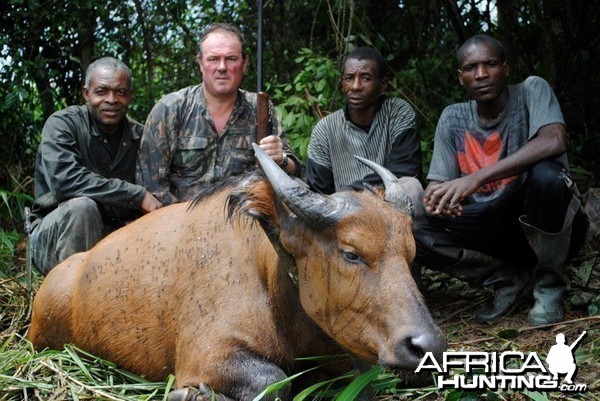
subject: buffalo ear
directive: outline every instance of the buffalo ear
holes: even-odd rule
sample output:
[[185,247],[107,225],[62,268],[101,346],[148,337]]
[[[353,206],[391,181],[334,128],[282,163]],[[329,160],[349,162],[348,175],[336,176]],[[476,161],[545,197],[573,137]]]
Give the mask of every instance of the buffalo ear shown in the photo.
[[257,221],[262,225],[278,225],[278,210],[281,206],[271,186],[258,173],[253,179],[234,189],[229,195],[226,202],[227,215],[227,219],[230,220],[243,214],[251,217]]
[[295,261],[292,255],[281,242],[281,235],[282,231],[290,232],[297,223],[297,217],[291,213],[276,195],[271,185],[264,178],[257,174],[253,180],[246,185],[242,186],[231,192],[227,199],[227,218],[229,222],[235,217],[239,218],[242,214],[251,217],[253,222],[258,222],[275,250],[279,258],[279,263],[288,273],[293,280],[297,283],[297,270]]
[[279,237],[282,225],[282,221],[289,225],[294,217],[278,197],[269,183],[259,172],[241,185],[232,190],[227,198],[226,204],[227,220],[239,219],[243,215],[250,217],[252,222],[258,222],[269,238],[272,243],[279,242]]

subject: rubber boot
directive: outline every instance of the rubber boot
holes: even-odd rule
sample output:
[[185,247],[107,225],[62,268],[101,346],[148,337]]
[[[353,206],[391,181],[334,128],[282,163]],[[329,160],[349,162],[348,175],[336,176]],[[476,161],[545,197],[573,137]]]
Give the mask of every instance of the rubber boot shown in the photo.
[[475,318],[478,322],[492,324],[500,318],[508,314],[517,306],[520,296],[527,285],[529,280],[529,274],[518,270],[511,266],[506,262],[491,256],[472,250],[464,249],[462,257],[457,263],[446,268],[444,272],[465,281],[469,282],[482,286],[495,286],[495,292],[494,300],[491,308],[478,311],[475,314]]
[[528,241],[538,260],[538,263],[534,271],[535,283],[533,294],[535,302],[528,316],[528,321],[533,325],[542,325],[555,323],[564,320],[564,296],[567,286],[567,281],[562,272],[568,254],[572,229],[570,225],[558,233],[549,233],[527,223],[525,216],[521,216],[519,219]]
[[491,308],[483,309],[476,312],[475,317],[476,321],[480,323],[492,324],[502,317],[512,312],[517,305],[520,298],[529,281],[529,273],[515,271],[511,269],[507,269],[507,274],[505,278],[494,284],[495,288],[494,295],[494,299]]

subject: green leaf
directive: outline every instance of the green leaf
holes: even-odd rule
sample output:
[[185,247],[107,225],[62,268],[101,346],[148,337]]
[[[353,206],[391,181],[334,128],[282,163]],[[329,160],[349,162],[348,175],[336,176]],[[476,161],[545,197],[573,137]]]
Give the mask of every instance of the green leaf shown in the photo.
[[175,381],[175,376],[172,374],[170,374],[167,379],[167,382],[164,390],[164,394],[163,401],[167,401],[168,399],[168,395],[172,388]]
[[372,46],[373,46],[373,44],[371,40],[366,36],[362,34],[359,34],[359,36],[367,45]]
[[339,395],[334,398],[334,400],[339,401],[350,401],[355,399],[360,393],[363,389],[383,372],[382,368],[379,366],[373,366],[371,369],[363,373],[350,383]]
[[348,373],[348,374],[336,377],[332,379],[320,382],[313,385],[305,389],[296,395],[293,399],[293,401],[302,401],[315,392],[324,386],[328,386],[338,381],[345,380],[353,377],[353,372]]
[[79,368],[88,380],[92,381],[94,380],[93,376],[87,368],[87,367],[82,360],[75,350],[71,346],[67,345],[65,345],[65,350],[72,360]]
[[446,401],[460,401],[462,398],[464,394],[464,391],[455,389],[450,391],[449,392],[446,397]]
[[304,374],[313,370],[317,369],[319,367],[314,367],[290,376],[285,379],[270,385],[253,399],[252,401],[258,401],[262,399],[266,395],[274,392],[279,390],[287,385],[296,378]]

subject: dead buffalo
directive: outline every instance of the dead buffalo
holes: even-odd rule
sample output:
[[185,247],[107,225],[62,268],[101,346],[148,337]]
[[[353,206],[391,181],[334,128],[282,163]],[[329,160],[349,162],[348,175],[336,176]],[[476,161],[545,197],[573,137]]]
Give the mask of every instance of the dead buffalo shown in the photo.
[[[254,148],[267,178],[257,173],[223,185],[194,202],[168,206],[149,214],[106,237],[90,251],[73,255],[50,272],[36,295],[29,337],[38,350],[47,347],[58,349],[68,342],[155,381],[175,373],[177,389],[170,394],[169,400],[208,400],[211,396],[208,386],[222,399],[250,400],[268,385],[283,379],[294,370],[296,356],[331,354],[339,346],[368,363],[413,371],[427,350],[439,355],[447,346],[411,276],[408,265],[416,253],[407,199],[388,171],[370,163],[386,182],[385,200],[373,191],[348,191],[326,196],[311,192],[306,186],[290,178],[257,147]],[[288,397],[287,388],[269,397]]]

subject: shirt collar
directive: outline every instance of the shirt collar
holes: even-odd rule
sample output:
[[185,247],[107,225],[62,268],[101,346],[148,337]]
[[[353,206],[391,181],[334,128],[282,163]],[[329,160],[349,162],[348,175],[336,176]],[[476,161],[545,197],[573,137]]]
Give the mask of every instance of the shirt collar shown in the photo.
[[[376,117],[380,110],[384,102],[387,97],[384,93],[383,95],[381,95],[376,106],[375,117]],[[345,119],[350,122],[352,122],[349,116],[349,106],[347,101],[346,101],[343,108],[344,114]]]
[[[371,126],[373,125],[382,106],[387,97],[384,93],[383,95],[381,95],[376,106],[376,109],[375,114],[373,120],[366,131],[369,131]],[[343,108],[344,116],[347,122],[350,123],[359,128],[365,130],[366,127],[360,126],[352,121],[349,116],[349,106],[347,101],[346,101]]]

